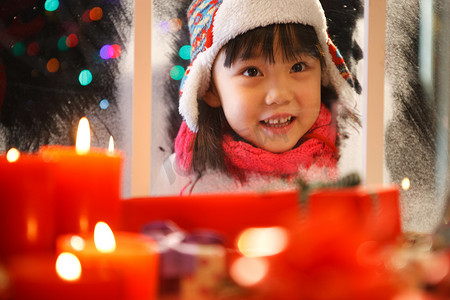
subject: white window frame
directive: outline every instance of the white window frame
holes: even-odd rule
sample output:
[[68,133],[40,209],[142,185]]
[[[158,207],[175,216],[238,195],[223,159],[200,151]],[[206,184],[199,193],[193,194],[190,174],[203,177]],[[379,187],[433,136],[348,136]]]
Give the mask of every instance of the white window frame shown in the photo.
[[[364,89],[363,96],[364,100],[363,119],[364,148],[363,153],[363,176],[365,184],[378,184],[383,183],[384,155],[384,90],[386,7],[386,0],[365,0],[364,25],[364,72],[363,83]],[[135,37],[133,99],[132,138],[131,163],[131,197],[150,196],[151,182],[151,103],[151,0],[135,0],[135,10],[134,23]]]

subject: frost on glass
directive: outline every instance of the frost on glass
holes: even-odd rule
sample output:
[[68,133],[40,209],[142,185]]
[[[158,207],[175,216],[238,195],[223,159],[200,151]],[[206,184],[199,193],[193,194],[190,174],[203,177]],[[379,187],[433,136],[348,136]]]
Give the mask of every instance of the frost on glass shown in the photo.
[[402,191],[401,203],[403,228],[405,231],[430,232],[441,222],[448,191],[448,135],[449,77],[449,39],[450,35],[449,16],[449,2],[445,0],[416,0],[408,1],[407,5],[402,0],[387,0],[385,103],[385,161],[387,180],[395,183],[410,182]]

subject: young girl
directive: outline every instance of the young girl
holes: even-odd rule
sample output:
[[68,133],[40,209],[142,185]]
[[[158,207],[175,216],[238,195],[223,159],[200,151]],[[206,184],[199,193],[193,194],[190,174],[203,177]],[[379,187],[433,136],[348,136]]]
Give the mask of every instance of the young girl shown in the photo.
[[344,126],[353,123],[360,124],[353,110],[355,103],[353,88],[353,80],[341,56],[327,35],[324,12],[318,0],[194,0],[188,11],[188,22],[192,47],[191,64],[187,70],[180,89],[179,111],[184,120],[175,141],[175,157],[163,165],[162,182],[157,183],[162,193],[180,192],[185,195],[194,192],[240,191],[250,189],[273,188],[290,188],[299,176],[307,180],[336,179],[340,144]]

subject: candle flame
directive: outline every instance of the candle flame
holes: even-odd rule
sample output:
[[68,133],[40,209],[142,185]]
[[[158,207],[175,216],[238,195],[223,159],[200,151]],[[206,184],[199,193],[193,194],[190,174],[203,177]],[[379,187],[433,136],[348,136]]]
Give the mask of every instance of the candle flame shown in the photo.
[[94,232],[94,240],[95,246],[97,250],[103,253],[109,253],[114,251],[116,247],[116,244],[113,232],[107,224],[103,222],[98,222],[95,227]]
[[90,148],[90,129],[88,119],[84,117],[80,119],[77,132],[76,145],[76,150],[78,154],[86,154],[89,152]]
[[288,235],[285,229],[281,227],[271,227],[269,228],[252,228],[246,229],[240,236],[237,245],[239,250],[244,256],[251,257],[257,257],[270,256],[275,255],[281,252],[286,248],[288,241]]
[[82,271],[81,264],[78,258],[74,254],[66,252],[62,252],[58,257],[56,261],[56,271],[59,277],[67,281],[74,281],[78,280],[81,276]]
[[108,153],[110,154],[114,153],[114,140],[112,136],[110,136],[108,149]]
[[6,157],[7,161],[11,163],[13,163],[17,161],[20,157],[20,153],[16,148],[12,148],[7,152]]

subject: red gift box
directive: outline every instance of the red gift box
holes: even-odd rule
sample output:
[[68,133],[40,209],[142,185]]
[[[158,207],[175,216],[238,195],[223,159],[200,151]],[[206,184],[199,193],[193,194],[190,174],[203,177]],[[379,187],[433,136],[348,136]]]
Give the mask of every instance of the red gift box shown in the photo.
[[315,218],[326,213],[340,214],[341,218],[345,218],[347,222],[353,221],[355,225],[362,227],[373,240],[382,241],[386,241],[394,239],[401,233],[401,226],[399,200],[399,191],[397,186],[382,186],[364,187],[360,186],[351,188],[316,190],[310,194],[306,208],[307,217],[311,218]]
[[[359,187],[316,189],[303,193],[296,191],[236,194],[208,194],[187,196],[135,198],[122,201],[122,229],[129,231],[141,231],[143,227],[151,221],[170,220],[187,232],[202,229],[214,230],[225,238],[225,246],[237,251],[227,251],[227,265],[231,266],[240,255],[235,245],[241,233],[246,229],[253,227],[267,227],[280,226],[286,228],[290,236],[287,248],[279,254],[267,258],[271,266],[269,271],[261,281],[246,293],[232,298],[253,299],[291,299],[292,293],[298,291],[298,280],[304,283],[301,299],[318,299],[310,297],[322,283],[337,285],[330,295],[359,297],[346,299],[367,299],[367,295],[373,295],[372,299],[388,299],[395,291],[395,287],[391,284],[388,271],[379,268],[383,245],[394,242],[401,233],[399,205],[399,192],[397,186]],[[327,271],[333,268],[339,276],[328,276]],[[346,284],[341,286],[339,279],[345,280]],[[300,199],[300,195],[307,195],[307,199]],[[380,288],[382,292],[374,294]]]
[[212,229],[225,236],[227,245],[232,245],[240,232],[248,227],[259,227],[282,226],[293,217],[307,218],[315,218],[325,213],[341,214],[341,217],[355,222],[355,226],[366,226],[372,238],[378,240],[387,240],[396,238],[401,232],[399,208],[399,192],[397,186],[360,187],[320,189],[311,191],[307,201],[299,201],[299,191],[233,194],[209,194],[185,196],[135,198],[122,201],[122,229],[129,231],[141,231],[142,227],[149,222],[157,220],[170,220],[174,222],[180,227],[188,231],[198,229]]
[[223,235],[226,243],[233,242],[236,236],[244,229],[250,227],[266,227],[279,225],[283,216],[297,211],[297,192],[293,192],[234,194],[212,194],[185,196],[136,198],[121,201],[122,221],[122,229],[128,231],[135,231],[140,232],[143,226],[151,221],[162,220],[171,220],[181,228],[188,231],[199,229],[212,229]]

